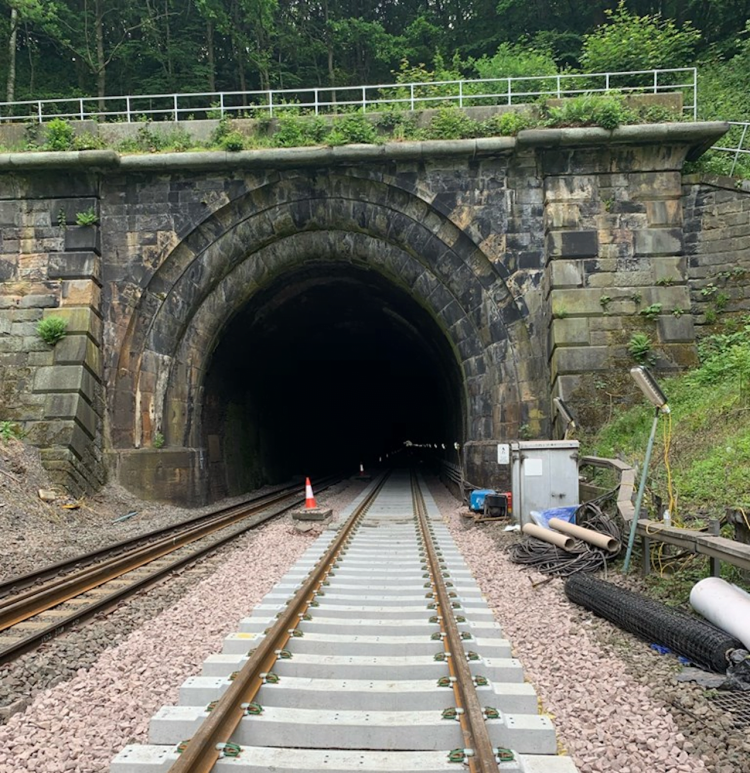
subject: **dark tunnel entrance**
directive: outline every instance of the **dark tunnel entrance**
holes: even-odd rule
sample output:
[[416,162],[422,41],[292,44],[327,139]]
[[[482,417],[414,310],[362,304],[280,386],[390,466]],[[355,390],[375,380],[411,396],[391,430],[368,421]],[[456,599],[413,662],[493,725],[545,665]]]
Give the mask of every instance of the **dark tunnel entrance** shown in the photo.
[[464,392],[462,374],[448,340],[431,315],[406,292],[376,272],[339,263],[308,263],[301,269],[277,278],[232,319],[212,357],[205,381],[202,422],[203,444],[208,451],[211,500],[244,492],[264,484],[282,481],[293,475],[312,475],[338,471],[355,473],[361,461],[369,467],[397,449],[404,449],[404,441],[450,445],[463,440]]

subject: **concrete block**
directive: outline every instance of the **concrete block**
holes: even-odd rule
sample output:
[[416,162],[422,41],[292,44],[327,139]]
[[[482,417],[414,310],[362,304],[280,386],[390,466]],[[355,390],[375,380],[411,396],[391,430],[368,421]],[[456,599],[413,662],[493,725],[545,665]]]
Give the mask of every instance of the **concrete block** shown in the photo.
[[634,251],[636,256],[643,255],[671,255],[682,253],[684,248],[681,228],[653,228],[634,231]]
[[690,313],[678,316],[670,315],[663,315],[658,318],[657,323],[657,327],[659,335],[659,340],[664,343],[676,343],[680,342],[691,343],[695,341],[695,331],[694,318]]
[[586,347],[559,347],[552,353],[551,368],[553,378],[559,374],[578,373],[585,373],[605,370],[609,368],[611,352],[607,346],[590,346]]
[[37,369],[34,380],[34,391],[38,393],[75,393],[84,395],[92,403],[94,398],[96,381],[92,374],[84,366],[65,365],[56,365]]
[[304,508],[292,511],[292,516],[295,520],[304,521],[324,521],[332,516],[332,509],[328,508],[314,507],[316,508]]
[[90,437],[95,437],[98,425],[98,417],[92,407],[78,394],[51,394],[46,396],[45,405],[45,418],[54,419],[75,419],[85,430]]
[[90,307],[96,310],[100,309],[101,301],[101,286],[93,280],[89,279],[79,279],[75,280],[62,280],[60,305],[63,307]]
[[549,266],[551,288],[581,287],[584,283],[583,266],[579,260],[564,260],[558,259],[551,262]]
[[58,300],[56,296],[51,294],[38,295],[34,294],[30,294],[21,298],[18,307],[24,309],[35,308],[33,309],[53,308],[58,306]]
[[553,347],[568,345],[588,345],[590,334],[590,324],[588,318],[576,317],[578,318],[553,319],[551,327],[551,342]]
[[92,279],[101,284],[101,259],[95,252],[82,252],[73,253],[57,252],[49,254],[48,279]]
[[578,258],[597,257],[599,249],[598,231],[593,230],[580,230],[576,231],[554,231],[547,234],[547,253],[552,259],[558,256],[568,258]]
[[92,226],[72,226],[65,229],[64,248],[66,252],[93,252],[100,256],[101,252],[101,243],[100,230],[98,226],[94,225]]

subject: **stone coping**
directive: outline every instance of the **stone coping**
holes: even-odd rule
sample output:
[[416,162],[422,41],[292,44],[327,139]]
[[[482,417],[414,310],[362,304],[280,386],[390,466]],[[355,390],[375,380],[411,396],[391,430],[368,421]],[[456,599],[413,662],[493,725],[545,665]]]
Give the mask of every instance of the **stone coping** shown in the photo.
[[183,152],[157,154],[123,155],[114,150],[69,151],[65,152],[29,152],[0,154],[0,171],[29,171],[59,169],[117,169],[127,172],[236,169],[317,166],[330,166],[363,162],[424,160],[447,156],[479,157],[513,153],[518,148],[556,148],[610,145],[680,144],[689,146],[688,160],[695,160],[729,129],[727,122],[696,122],[685,123],[646,124],[623,126],[611,131],[596,127],[523,130],[515,137],[495,137],[460,140],[444,140],[388,142],[381,145],[359,144],[332,147],[324,146],[265,149],[234,152],[220,151]]

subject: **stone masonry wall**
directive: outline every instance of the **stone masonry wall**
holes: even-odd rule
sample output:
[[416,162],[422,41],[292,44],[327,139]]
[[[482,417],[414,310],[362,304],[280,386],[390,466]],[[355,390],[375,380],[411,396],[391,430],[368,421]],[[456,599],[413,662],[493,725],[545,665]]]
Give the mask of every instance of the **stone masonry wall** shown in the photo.
[[681,152],[677,147],[651,147],[641,149],[609,148],[595,155],[588,151],[549,152],[545,156],[545,219],[547,240],[548,272],[545,290],[549,303],[549,349],[553,395],[560,396],[572,406],[580,425],[595,427],[605,420],[612,400],[620,400],[633,391],[627,372],[634,363],[628,345],[635,333],[647,336],[651,344],[650,365],[662,372],[695,364],[694,330],[682,229]]
[[[104,480],[102,457],[102,432],[103,394],[100,351],[101,333],[100,300],[101,274],[98,226],[76,227],[76,213],[98,208],[98,181],[94,175],[29,174],[0,176],[0,390],[0,419],[20,423],[31,443],[41,448],[42,460],[54,480],[76,495],[98,488]],[[67,335],[52,348],[41,340],[35,330],[41,319],[54,314],[67,322]]]
[[698,326],[708,326],[720,320],[723,313],[750,312],[750,182],[746,181],[738,186],[737,181],[731,178],[690,176],[683,180],[685,247],[688,264],[688,278],[693,312]]

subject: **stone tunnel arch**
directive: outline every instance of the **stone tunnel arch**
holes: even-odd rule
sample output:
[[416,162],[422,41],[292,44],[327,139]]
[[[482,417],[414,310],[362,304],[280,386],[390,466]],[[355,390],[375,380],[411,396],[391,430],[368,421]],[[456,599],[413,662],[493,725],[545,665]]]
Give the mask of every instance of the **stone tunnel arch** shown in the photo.
[[[234,317],[256,297],[280,278],[316,264],[335,271],[375,272],[382,280],[410,296],[441,332],[461,380],[460,440],[480,441],[511,435],[522,421],[521,406],[524,372],[518,356],[530,350],[522,303],[516,303],[505,282],[503,266],[492,264],[472,240],[443,213],[436,202],[423,201],[417,190],[407,192],[386,179],[376,180],[333,172],[283,175],[218,209],[166,254],[145,283],[119,354],[115,395],[109,411],[111,444],[127,486],[129,470],[144,474],[142,462],[133,463],[132,449],[152,449],[156,433],[163,434],[167,443],[157,466],[175,464],[171,472],[158,469],[154,472],[194,491],[193,500],[204,498],[199,479],[206,464],[201,427],[204,381],[215,349]],[[180,457],[174,463],[167,461],[169,449]]]

